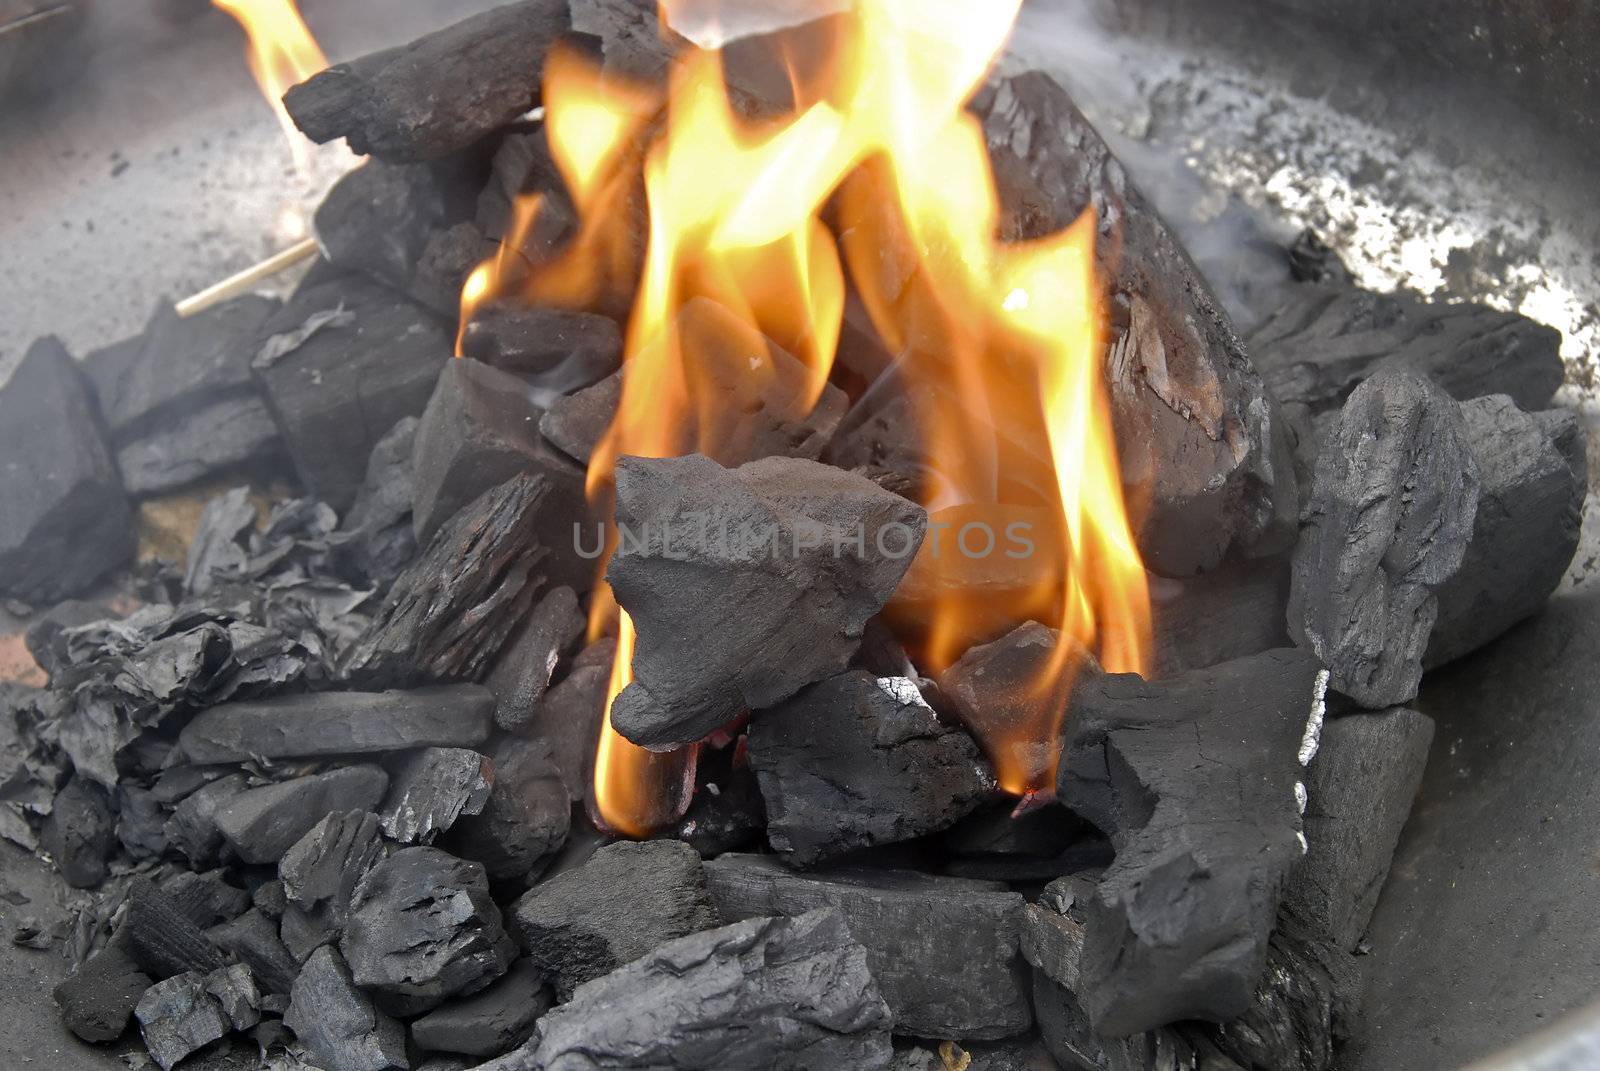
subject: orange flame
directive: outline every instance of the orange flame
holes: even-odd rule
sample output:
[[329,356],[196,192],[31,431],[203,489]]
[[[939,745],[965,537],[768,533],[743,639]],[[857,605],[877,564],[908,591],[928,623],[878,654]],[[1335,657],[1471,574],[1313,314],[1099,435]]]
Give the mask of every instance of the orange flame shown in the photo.
[[283,95],[292,86],[325,69],[329,63],[300,15],[294,0],[211,0],[214,6],[228,13],[241,24],[249,38],[248,62],[253,75],[263,94],[273,109],[289,141],[297,170],[304,174],[309,162],[306,141],[299,133],[282,102]]
[[[546,71],[548,141],[581,219],[580,234],[563,254],[519,280],[504,254],[479,271],[467,304],[513,290],[536,302],[594,307],[634,281],[619,415],[595,453],[588,476],[593,497],[609,497],[613,467],[620,455],[673,456],[696,450],[731,464],[742,460],[731,416],[704,405],[696,390],[703,367],[734,357],[758,375],[768,346],[786,348],[807,369],[796,404],[809,410],[828,382],[845,312],[845,266],[878,332],[928,406],[918,414],[931,481],[923,504],[977,510],[1022,505],[1047,518],[1049,552],[1030,590],[1014,594],[1013,618],[1039,617],[1059,627],[1064,638],[1039,681],[1040,723],[1025,729],[1033,742],[1054,739],[1084,648],[1114,671],[1146,671],[1150,657],[1149,594],[1123,496],[1103,374],[1106,344],[1093,215],[1042,241],[1001,242],[1002,212],[981,126],[965,109],[1008,40],[1022,0],[856,0],[825,64],[791,68],[794,108],[780,117],[747,118],[730,99],[719,52],[690,49],[670,73],[664,100],[655,90],[605,77],[577,53],[559,52]],[[597,751],[594,803],[604,825],[638,834],[662,825],[663,800],[685,800],[679,782],[692,768],[693,754],[654,756],[612,733],[607,717]],[[960,656],[970,599],[938,598],[922,655],[927,668],[939,671]],[[608,704],[630,682],[634,629],[602,584],[590,622],[595,636],[615,623],[621,635]],[[1019,740],[988,740],[1003,786],[1018,794],[1039,788],[1009,756]],[[628,232],[641,174],[649,228],[641,278]],[[1031,466],[1051,474],[1028,502],[1012,499],[1006,473]],[[531,197],[518,224],[526,229],[541,209]]]

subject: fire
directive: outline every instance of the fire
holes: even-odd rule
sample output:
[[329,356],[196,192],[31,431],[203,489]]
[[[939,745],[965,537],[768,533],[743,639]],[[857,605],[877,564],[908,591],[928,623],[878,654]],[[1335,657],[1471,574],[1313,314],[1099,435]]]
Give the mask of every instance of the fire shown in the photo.
[[[1048,519],[1036,580],[1009,611],[1055,625],[1066,637],[1036,684],[1042,702],[1030,740],[1052,739],[1065,715],[1067,691],[1087,649],[1112,671],[1146,671],[1150,655],[1149,593],[1123,495],[1103,376],[1106,342],[1092,212],[1059,234],[1022,244],[1001,241],[1002,212],[980,123],[964,110],[1006,44],[1022,0],[856,0],[825,64],[791,65],[794,105],[786,115],[749,117],[734,107],[718,51],[689,50],[672,69],[665,92],[604,77],[582,56],[560,53],[546,74],[547,132],[583,226],[566,253],[522,276],[504,254],[479,271],[466,304],[514,291],[543,302],[595,307],[630,276],[628,213],[641,174],[649,235],[630,308],[624,387],[618,415],[588,472],[592,496],[606,499],[616,458],[701,452],[730,464],[741,460],[726,416],[697,405],[695,368],[728,352],[763,353],[768,339],[805,363],[804,406],[812,406],[829,378],[845,314],[846,272],[904,377],[929,403],[919,417],[930,480],[923,505],[984,511],[1022,504]],[[662,824],[663,800],[681,800],[693,755],[654,756],[617,737],[607,722],[599,742],[594,787],[599,818],[612,829],[639,834]],[[920,639],[924,667],[938,672],[960,656],[969,601],[937,599],[930,633]],[[610,699],[630,682],[634,630],[602,585],[591,621],[594,636],[616,624],[620,639]],[[1008,751],[1023,740],[983,740],[1007,789],[1019,794],[1052,786],[1029,783]],[[1030,501],[1013,502],[1006,473],[1031,466],[1049,473]],[[534,197],[519,222],[531,227],[542,208]],[[706,298],[727,314],[707,317]]]
[[211,0],[214,6],[228,13],[241,24],[249,38],[248,63],[256,81],[275,113],[289,141],[297,171],[305,173],[309,160],[305,139],[301,137],[282,103],[282,97],[289,88],[326,68],[328,61],[301,17],[294,0]]

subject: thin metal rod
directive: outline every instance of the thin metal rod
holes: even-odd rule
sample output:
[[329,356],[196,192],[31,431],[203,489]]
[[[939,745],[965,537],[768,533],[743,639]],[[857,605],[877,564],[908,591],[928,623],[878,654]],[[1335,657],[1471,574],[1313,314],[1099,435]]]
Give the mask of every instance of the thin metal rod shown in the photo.
[[179,317],[190,317],[218,304],[246,293],[263,280],[316,255],[319,248],[315,238],[308,238],[271,257],[199,292],[175,305]]

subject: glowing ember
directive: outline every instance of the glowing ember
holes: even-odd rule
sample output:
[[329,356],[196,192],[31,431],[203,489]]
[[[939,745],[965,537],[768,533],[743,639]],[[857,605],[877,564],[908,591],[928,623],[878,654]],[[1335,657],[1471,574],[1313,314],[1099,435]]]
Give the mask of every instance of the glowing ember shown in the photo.
[[214,6],[228,13],[240,23],[249,37],[248,63],[261,91],[274,110],[290,144],[296,167],[303,174],[309,162],[305,139],[299,134],[282,103],[282,97],[289,88],[326,68],[328,61],[299,14],[294,0],[211,0]]

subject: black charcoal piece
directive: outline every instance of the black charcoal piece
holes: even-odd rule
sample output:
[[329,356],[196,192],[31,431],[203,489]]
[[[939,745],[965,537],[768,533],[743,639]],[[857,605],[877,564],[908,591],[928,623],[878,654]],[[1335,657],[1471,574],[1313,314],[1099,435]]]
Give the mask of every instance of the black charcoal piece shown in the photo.
[[1270,652],[1153,684],[1132,675],[1109,675],[1081,681],[1071,700],[1078,720],[1058,780],[1058,798],[1111,836],[1117,855],[1085,910],[1086,940],[1079,996],[1099,1033],[1124,1037],[1185,1018],[1228,1020],[1250,1009],[1285,882],[1302,855],[1300,807],[1305,763],[1315,754],[1326,677],[1315,658],[1293,649]]
[[350,538],[339,551],[360,577],[386,588],[415,557],[418,549],[412,522],[413,473],[412,462],[418,418],[411,415],[400,420],[374,447],[368,461],[365,479],[340,529]]
[[997,789],[994,774],[970,736],[956,724],[943,722],[923,698],[914,681],[906,678],[881,679],[858,669],[809,686],[785,702],[753,714],[749,732],[749,761],[756,774],[768,817],[768,838],[774,848],[796,865],[807,866],[863,848],[904,841],[945,829],[984,802]]
[[500,370],[529,378],[535,387],[557,394],[567,394],[594,384],[615,372],[621,366],[623,347],[621,330],[613,319],[593,313],[497,302],[477,311],[467,325],[462,338],[463,355]]
[[118,942],[114,942],[88,959],[71,975],[56,986],[53,995],[65,1025],[79,1038],[92,1043],[112,1042],[122,1035],[136,1005],[154,980],[139,967]]
[[545,440],[578,462],[588,466],[599,443],[615,422],[622,398],[622,375],[616,373],[590,386],[565,396],[552,400],[540,423],[540,431]]
[[1025,965],[1019,954],[1019,929],[1024,900],[998,883],[935,877],[909,871],[852,869],[816,874],[795,874],[768,856],[726,855],[704,864],[712,898],[723,919],[748,919],[772,915],[795,916],[824,907],[837,908],[854,935],[867,949],[868,963],[891,1009],[895,1032],[931,1038],[996,1039],[1020,1034],[1031,1025]]
[[527,725],[542,702],[559,658],[568,651],[583,633],[586,622],[573,589],[558,586],[545,595],[535,606],[522,626],[507,642],[483,684],[496,696],[495,722],[499,728],[513,732]]
[[223,954],[206,936],[201,927],[169,896],[147,881],[140,881],[130,889],[123,923],[117,935],[131,958],[151,977],[161,979],[191,971],[204,973],[223,965]]
[[465,148],[513,121],[536,105],[545,55],[556,39],[569,30],[568,8],[562,0],[526,0],[481,13],[405,45],[333,66],[288,91],[283,101],[295,123],[317,144],[344,137],[354,152],[397,162],[435,160]]
[[473,746],[488,737],[495,699],[487,689],[474,685],[448,685],[406,691],[368,692],[323,692],[225,704],[203,711],[188,723],[179,735],[180,746],[191,761],[203,763],[236,762],[258,757],[276,758],[378,753],[425,746]]
[[294,984],[284,1021],[316,1063],[333,1071],[384,1071],[408,1068],[404,1026],[374,1006],[373,999],[353,984],[350,971],[333,946],[325,946],[312,953]]
[[515,947],[503,928],[500,911],[490,897],[484,867],[428,846],[400,849],[371,870],[357,892],[358,900],[340,939],[340,947],[356,984],[373,994],[387,1011],[406,1016],[429,1010],[453,995],[477,992],[505,973],[515,956]]
[[855,475],[802,459],[768,458],[729,471],[700,455],[665,460],[624,457],[617,465],[617,522],[626,532],[609,564],[608,579],[637,628],[634,680],[611,713],[616,731],[645,747],[662,748],[699,740],[745,710],[774,706],[807,685],[842,671],[857,648],[867,621],[881,609],[908,567],[926,529],[923,509]]
[[1288,623],[1296,641],[1316,654],[1330,670],[1332,687],[1366,707],[1379,709],[1410,701],[1418,692],[1424,655],[1439,610],[1435,591],[1458,571],[1472,536],[1480,489],[1479,466],[1471,450],[1458,403],[1433,384],[1408,373],[1384,371],[1354,390],[1319,454],[1310,504],[1294,559]]
[[159,859],[168,849],[170,843],[164,828],[169,817],[154,793],[134,785],[121,785],[118,789],[119,803],[116,824],[116,835],[124,850],[135,860]]
[[494,745],[490,754],[495,778],[481,813],[460,816],[440,842],[442,846],[456,855],[481,863],[492,880],[505,881],[523,879],[540,863],[564,845],[570,828],[572,802],[544,742],[505,737]]
[[248,966],[264,992],[287,994],[299,971],[299,964],[290,954],[280,939],[278,925],[258,909],[251,909],[237,918],[207,930],[206,935],[216,946]]
[[592,776],[594,753],[609,688],[616,648],[615,639],[606,638],[588,647],[575,659],[571,670],[564,679],[548,691],[521,733],[549,744],[551,757],[572,800],[579,801],[586,798]]
[[67,883],[76,888],[94,888],[106,877],[108,860],[116,845],[115,821],[106,789],[82,777],[73,777],[56,795],[52,809],[43,826],[40,845],[53,859]]
[[262,996],[253,978],[251,968],[244,963],[236,963],[217,969],[203,978],[204,989],[218,1002],[234,1030],[239,1031],[249,1030],[260,1021]]
[[1218,1052],[1215,1046],[1186,1026],[1168,1027],[1112,1039],[1096,1033],[1077,996],[1038,970],[1034,971],[1033,1002],[1041,1037],[1048,1052],[1061,1067],[1105,1069],[1109,1071],[1168,1071],[1173,1068],[1188,1071],[1247,1071],[1244,1067]]
[[389,685],[441,680],[479,680],[532,607],[543,580],[542,564],[548,553],[534,537],[534,519],[549,503],[549,483],[541,478],[523,475],[485,492],[438,531],[423,555],[397,579],[375,617],[350,654],[343,670],[350,679],[364,684]]
[[286,852],[278,865],[286,912],[291,908],[320,913],[336,933],[348,916],[356,887],[375,863],[383,857],[384,847],[378,816],[368,811],[352,810],[327,815]]
[[551,1007],[554,999],[538,968],[524,959],[515,964],[505,976],[478,994],[448,1002],[410,1023],[412,1041],[422,1049],[489,1057],[500,1055],[524,1043],[532,1034],[536,1023]]
[[170,843],[194,865],[199,866],[214,862],[223,843],[222,835],[217,826],[216,817],[218,810],[247,789],[247,780],[243,774],[231,774],[205,784],[182,798],[166,823],[164,831]]
[[440,370],[450,358],[452,343],[447,327],[432,314],[377,283],[352,274],[299,293],[265,324],[252,367],[302,483],[311,495],[340,511],[349,507],[360,490],[372,450],[400,419],[422,413]]
[[544,1016],[535,1043],[485,1066],[486,1071],[530,1071],[534,1068],[578,1068],[586,1063],[613,1068],[705,1067],[764,1068],[837,1067],[873,1071],[887,1067],[892,1055],[889,1011],[868,967],[868,957],[838,912],[821,910],[790,919],[756,918],[673,940],[619,970],[580,988],[571,1002]]
[[252,896],[252,904],[270,918],[279,918],[288,900],[281,880],[265,882],[257,887]]
[[577,987],[635,960],[668,941],[717,925],[718,918],[708,898],[704,868],[698,854],[685,844],[667,839],[640,843],[622,842],[602,847],[583,865],[546,879],[518,900],[511,911],[511,925],[529,958],[552,978],[562,999],[567,999]]
[[1180,581],[1161,579],[1151,583],[1151,596],[1154,631],[1154,676],[1167,677],[1291,645],[1286,616],[1290,584],[1290,554],[1284,553],[1255,559],[1229,560],[1210,572]]
[[221,1004],[205,987],[205,976],[195,972],[187,972],[156,983],[141,998],[135,1010],[146,1047],[157,1063],[167,1071],[184,1058],[231,1033],[232,1025]]
[[411,753],[390,767],[390,789],[380,812],[384,833],[391,839],[403,844],[429,844],[462,816],[480,814],[487,803],[495,778],[494,764],[485,756],[469,749],[430,747]]
[[1478,398],[1461,405],[1468,446],[1476,459],[1482,484],[1470,543],[1458,572],[1437,589],[1438,612],[1424,662],[1433,667],[1466,655],[1539,611],[1560,583],[1578,546],[1588,485],[1587,441],[1577,414],[1562,410],[1531,414],[1520,411],[1508,396]]
[[217,827],[230,846],[247,863],[276,864],[289,849],[329,813],[376,809],[387,788],[388,778],[381,768],[369,765],[343,768],[246,791],[233,799],[216,814]]
[[765,806],[755,774],[748,761],[746,739],[742,736],[723,749],[702,749],[696,761],[697,788],[688,808],[675,831],[677,838],[693,847],[704,858],[712,858],[729,852],[754,850],[760,845],[767,827]]
[[222,868],[206,872],[180,871],[158,882],[157,887],[183,915],[202,928],[210,927],[244,913],[252,905],[249,892],[227,880],[230,873]]
[[49,603],[80,593],[132,557],[136,541],[132,514],[115,465],[103,437],[95,405],[75,362],[58,339],[51,337],[36,341],[0,388],[0,453],[7,461],[0,469],[0,500],[7,504],[0,514],[0,594],[30,603]]

